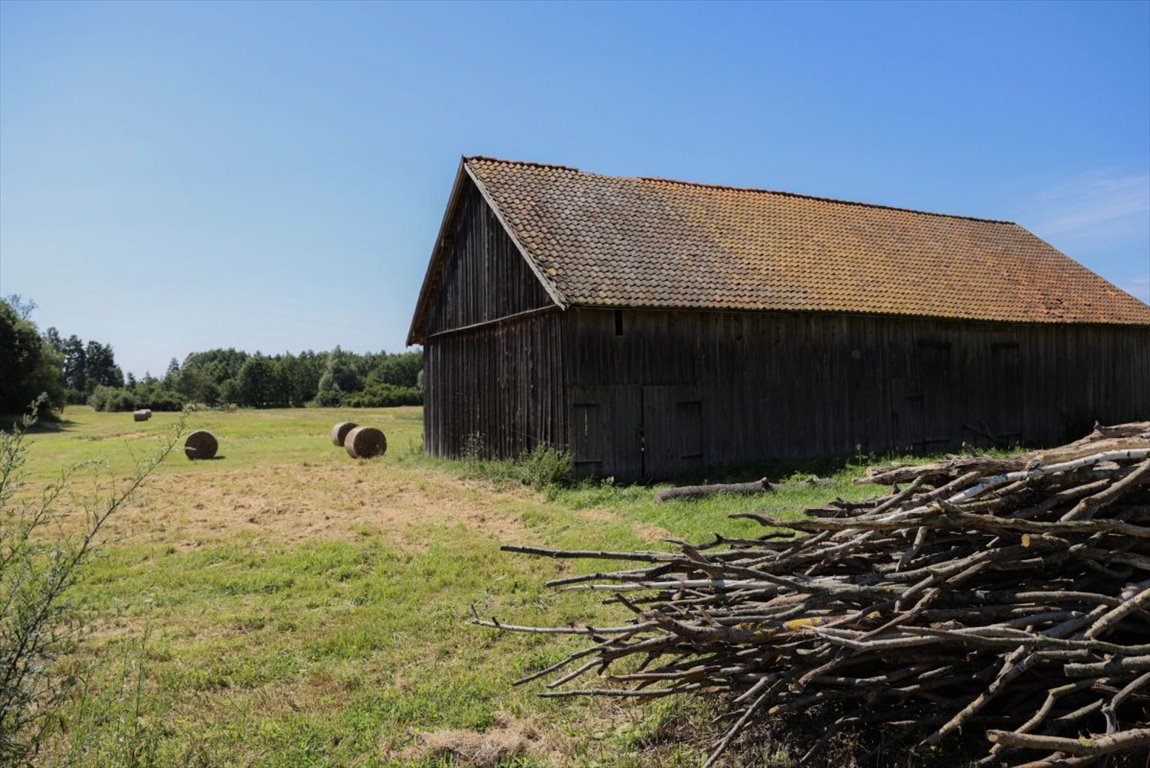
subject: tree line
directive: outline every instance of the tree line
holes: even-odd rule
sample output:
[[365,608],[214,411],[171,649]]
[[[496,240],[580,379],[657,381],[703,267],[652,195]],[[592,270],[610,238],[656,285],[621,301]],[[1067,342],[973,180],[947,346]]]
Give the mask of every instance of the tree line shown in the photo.
[[181,363],[173,357],[163,377],[124,375],[116,363],[112,346],[70,335],[66,339],[53,327],[41,334],[29,316],[36,305],[15,295],[0,300],[0,413],[20,413],[41,391],[48,394],[49,408],[58,410],[67,404],[87,403],[99,410],[118,411],[146,408],[154,410],[180,410],[187,402],[214,406],[233,405],[258,408],[318,406],[374,407],[422,404],[421,352],[358,354],[341,350],[264,355],[225,348],[191,353]]

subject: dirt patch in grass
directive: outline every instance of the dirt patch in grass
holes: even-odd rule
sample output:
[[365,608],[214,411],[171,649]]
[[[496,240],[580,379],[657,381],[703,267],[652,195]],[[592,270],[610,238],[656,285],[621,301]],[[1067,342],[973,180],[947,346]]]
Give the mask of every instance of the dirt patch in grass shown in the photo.
[[[655,541],[674,537],[671,532],[662,527],[633,520],[630,525],[637,535],[648,541]],[[618,514],[612,510],[602,507],[576,510],[576,514],[588,519],[607,522],[618,520]]]
[[286,471],[281,467],[214,473],[185,473],[155,477],[131,506],[115,519],[113,535],[167,543],[186,550],[246,532],[281,545],[310,541],[339,539],[350,540],[377,533],[402,548],[421,548],[423,539],[414,533],[417,526],[462,524],[500,541],[523,541],[530,537],[515,508],[526,492],[479,492],[445,473],[394,471],[381,463],[369,465],[348,462],[341,465],[310,464]]
[[130,432],[123,432],[85,436],[79,438],[88,441],[104,441],[116,439],[123,440],[138,440],[148,438],[156,438],[155,432],[141,431],[132,431]]
[[382,756],[385,761],[398,761],[405,764],[435,760],[448,761],[462,768],[492,768],[514,758],[537,752],[541,746],[539,731],[528,721],[512,721],[499,724],[487,731],[445,729],[426,732],[412,732],[413,741],[405,747],[397,750],[393,739],[386,740],[382,746]]

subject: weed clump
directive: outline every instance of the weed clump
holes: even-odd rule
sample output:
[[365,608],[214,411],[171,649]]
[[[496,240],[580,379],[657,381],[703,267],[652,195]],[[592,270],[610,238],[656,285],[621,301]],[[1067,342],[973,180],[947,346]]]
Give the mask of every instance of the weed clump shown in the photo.
[[574,482],[574,463],[572,454],[544,443],[535,446],[531,451],[514,460],[483,460],[483,442],[480,433],[472,433],[465,439],[460,458],[465,476],[488,481],[496,485],[507,485],[520,484],[529,486],[535,490],[552,494]]
[[542,443],[520,460],[523,471],[523,482],[537,490],[543,490],[568,486],[574,481],[574,464],[572,454]]

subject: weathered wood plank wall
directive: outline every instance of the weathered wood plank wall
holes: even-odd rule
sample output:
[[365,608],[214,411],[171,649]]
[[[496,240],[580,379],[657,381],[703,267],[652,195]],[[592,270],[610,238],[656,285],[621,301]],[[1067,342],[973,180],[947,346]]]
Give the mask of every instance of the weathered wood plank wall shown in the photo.
[[557,311],[432,339],[424,347],[425,400],[424,407],[424,445],[430,455],[459,459],[471,448],[487,459],[516,457],[540,444],[564,446],[567,440],[567,413],[562,365],[563,355],[559,318]]
[[[991,437],[1046,444],[1084,433],[1096,419],[1107,423],[1150,417],[1150,329],[1095,326],[1015,325],[888,317],[704,312],[623,311],[621,321],[615,310],[574,309],[564,314],[564,365],[575,396],[571,404],[587,413],[595,396],[602,400],[600,413],[613,415],[615,434],[652,436],[699,428],[704,465],[783,457],[804,457],[897,449],[936,451],[956,449],[964,442],[987,446]],[[597,473],[629,476],[638,463],[644,475],[656,477],[680,470],[686,457],[658,458],[667,447],[631,443],[632,456],[612,437],[606,454],[615,460],[600,464]],[[698,388],[697,414],[690,398],[663,407],[665,423],[633,424],[636,419],[651,421],[659,410],[642,406],[654,385]],[[697,442],[688,434],[683,450]]]
[[[449,230],[452,252],[439,279],[435,305],[428,320],[424,350],[425,410],[424,447],[431,455],[458,458],[470,447],[491,458],[515,457],[542,442],[559,445],[567,440],[565,394],[561,378],[562,344],[557,315],[546,312],[553,302],[474,185],[468,184],[466,198]],[[510,320],[500,319],[533,310],[542,313]]]
[[426,331],[429,335],[497,319],[525,311],[554,305],[551,299],[474,185],[468,183],[465,203],[458,213],[450,236],[453,253],[445,262],[445,270],[438,278],[440,285]]

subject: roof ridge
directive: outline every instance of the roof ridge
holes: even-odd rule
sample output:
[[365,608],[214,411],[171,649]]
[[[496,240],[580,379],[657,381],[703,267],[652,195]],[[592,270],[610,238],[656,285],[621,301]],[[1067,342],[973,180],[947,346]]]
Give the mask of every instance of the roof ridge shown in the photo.
[[957,214],[952,214],[893,205],[862,202],[786,191],[689,181],[662,177],[636,176],[623,176],[584,171],[576,167],[549,163],[515,160],[480,155],[464,156],[464,161],[484,161],[512,165],[569,171],[585,175],[611,179],[621,179],[670,184],[727,191],[744,192],[780,196],[874,209],[897,211],[953,219],[1005,225],[1018,226],[1016,222],[1005,220]]
[[[463,160],[467,162],[474,161],[485,161],[513,165],[554,169],[570,171],[578,173],[586,173],[575,167],[549,163],[516,160],[480,155],[464,155]],[[589,175],[601,175],[599,174],[586,174]]]
[[785,191],[687,181],[657,177],[634,177],[642,181],[706,188],[729,191],[745,192],[772,195],[811,200],[835,204],[896,211],[939,217],[1006,225],[1017,226],[1017,222],[958,214],[952,214],[892,205],[856,201]]

